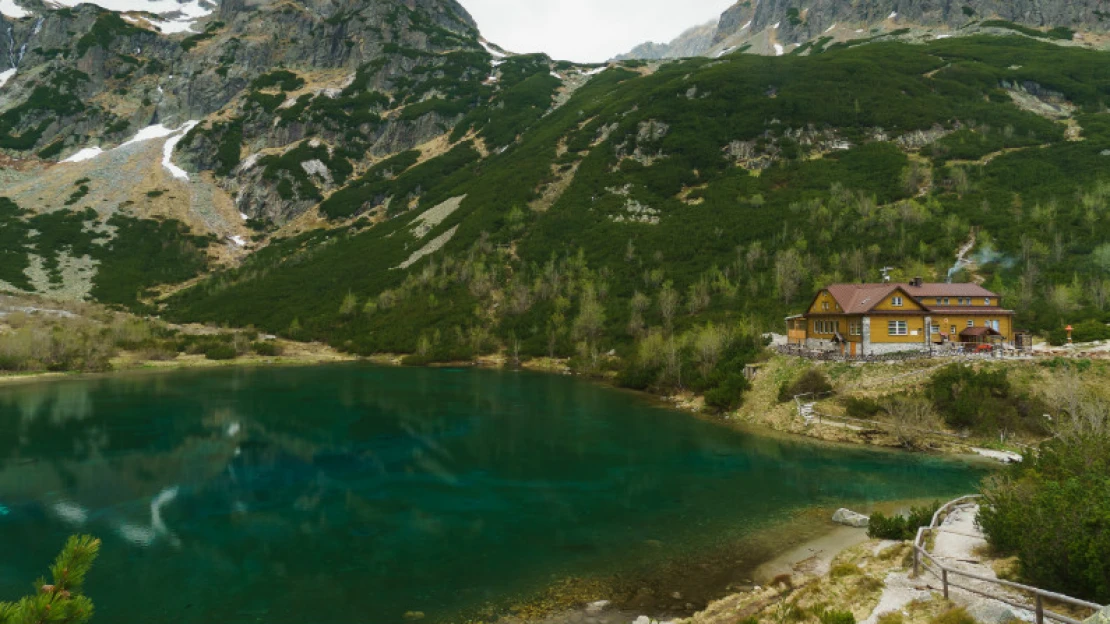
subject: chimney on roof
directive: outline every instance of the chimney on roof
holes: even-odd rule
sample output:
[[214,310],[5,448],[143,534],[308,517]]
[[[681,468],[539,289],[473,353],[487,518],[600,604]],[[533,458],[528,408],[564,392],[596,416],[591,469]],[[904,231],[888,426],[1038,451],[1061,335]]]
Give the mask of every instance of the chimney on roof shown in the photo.
[[914,277],[910,283],[911,286],[918,288],[922,287],[924,282],[922,277]]

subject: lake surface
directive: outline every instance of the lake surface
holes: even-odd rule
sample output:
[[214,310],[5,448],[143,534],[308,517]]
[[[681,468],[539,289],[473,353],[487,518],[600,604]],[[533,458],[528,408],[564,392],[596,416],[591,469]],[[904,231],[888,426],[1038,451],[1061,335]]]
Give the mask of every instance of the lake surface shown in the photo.
[[755,554],[758,532],[795,518],[804,509],[967,493],[985,473],[973,464],[747,434],[657,406],[645,398],[567,377],[495,371],[380,368],[360,364],[306,368],[225,369],[107,377],[0,386],[0,600],[17,598],[46,570],[68,535],[79,531],[103,538],[104,546],[86,587],[97,607],[96,621],[120,624],[157,622],[402,623],[405,611],[423,611],[427,622],[453,622],[482,605],[502,605],[568,577],[634,575],[692,557],[724,552],[748,538]]

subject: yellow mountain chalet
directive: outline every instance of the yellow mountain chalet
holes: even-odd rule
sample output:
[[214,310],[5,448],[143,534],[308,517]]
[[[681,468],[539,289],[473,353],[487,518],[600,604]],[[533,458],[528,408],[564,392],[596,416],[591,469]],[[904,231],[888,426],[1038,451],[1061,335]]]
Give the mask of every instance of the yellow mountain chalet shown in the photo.
[[818,292],[806,314],[787,318],[789,344],[819,350],[837,350],[846,355],[870,355],[913,350],[924,350],[950,343],[979,344],[1012,344],[1014,340],[1013,312],[1003,308],[1000,296],[976,284],[925,283],[919,278],[907,283],[835,284]]

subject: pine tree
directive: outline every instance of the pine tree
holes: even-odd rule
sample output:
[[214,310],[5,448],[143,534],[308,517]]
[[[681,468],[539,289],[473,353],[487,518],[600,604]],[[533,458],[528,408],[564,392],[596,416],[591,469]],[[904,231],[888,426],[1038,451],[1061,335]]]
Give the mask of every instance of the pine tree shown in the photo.
[[101,544],[100,540],[89,536],[71,536],[51,568],[53,582],[49,584],[42,578],[35,582],[36,593],[13,603],[0,602],[0,624],[46,624],[51,623],[82,624],[89,621],[93,614],[92,600],[82,594],[84,580],[98,553]]

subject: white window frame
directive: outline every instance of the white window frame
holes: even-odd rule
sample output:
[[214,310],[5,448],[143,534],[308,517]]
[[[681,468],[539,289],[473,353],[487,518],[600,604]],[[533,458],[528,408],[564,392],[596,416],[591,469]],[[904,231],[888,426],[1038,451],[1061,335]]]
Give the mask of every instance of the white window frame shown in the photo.
[[985,298],[984,301],[986,306],[991,306],[992,304],[992,299],[988,297],[989,298]]
[[897,307],[904,307],[904,301],[903,297],[899,296],[893,296],[891,302],[892,302],[892,306]]
[[888,336],[909,336],[908,321],[892,320],[888,322]]
[[851,336],[862,336],[862,321],[854,321],[849,323],[849,332]]
[[974,321],[973,319],[967,321],[967,327],[969,328],[973,328],[974,326]]

